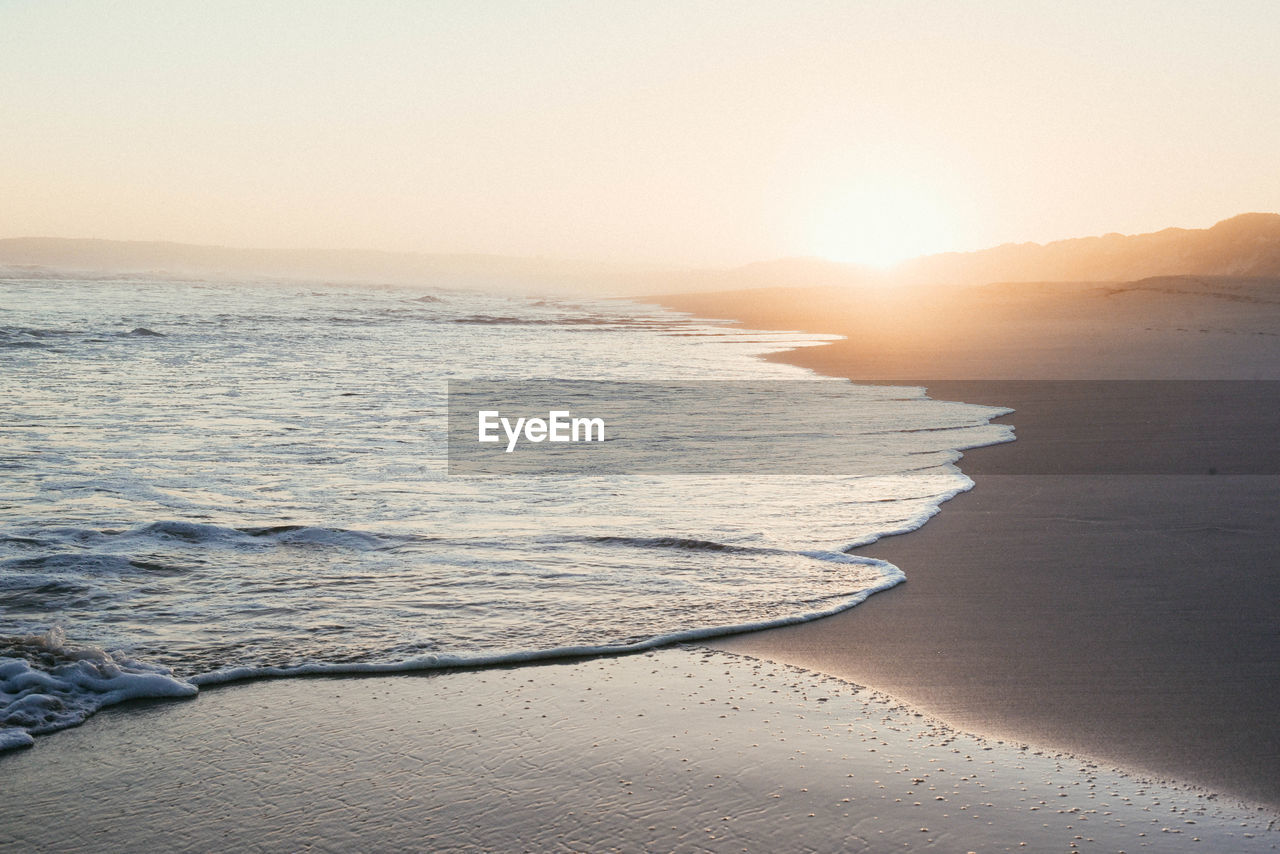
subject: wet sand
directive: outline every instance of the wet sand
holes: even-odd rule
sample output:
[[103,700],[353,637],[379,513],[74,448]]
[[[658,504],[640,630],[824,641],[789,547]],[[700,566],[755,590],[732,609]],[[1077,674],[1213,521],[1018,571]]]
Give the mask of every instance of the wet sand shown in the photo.
[[1191,791],[1153,785],[1067,757],[961,735],[907,708],[833,678],[722,653],[669,649],[654,653],[565,664],[426,675],[263,681],[206,690],[195,700],[112,709],[0,762],[6,796],[0,800],[0,849],[73,851],[232,850],[519,851],[1041,851],[1053,850],[1272,851],[1280,834],[1267,826],[1274,818]]
[[908,582],[846,613],[809,624],[725,639],[717,647],[820,670],[891,693],[963,729],[1070,750],[1152,774],[1189,781],[1275,806],[1280,804],[1280,467],[1275,440],[1280,384],[1141,382],[1099,384],[1040,380],[1280,380],[1280,282],[1175,281],[1135,286],[1005,286],[871,300],[827,289],[663,298],[666,305],[767,328],[796,328],[847,335],[849,340],[777,356],[826,374],[861,380],[925,383],[933,397],[1014,407],[1018,442],[969,452],[960,465],[977,486],[948,504],[923,529],[858,550],[903,568]]

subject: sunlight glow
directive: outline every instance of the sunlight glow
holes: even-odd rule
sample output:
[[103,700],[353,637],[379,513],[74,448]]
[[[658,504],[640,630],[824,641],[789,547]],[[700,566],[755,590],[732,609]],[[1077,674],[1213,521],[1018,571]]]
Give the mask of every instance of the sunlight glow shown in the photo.
[[886,269],[912,257],[949,250],[952,239],[952,229],[948,218],[928,192],[905,182],[886,180],[859,181],[818,210],[812,229],[812,254],[832,260]]

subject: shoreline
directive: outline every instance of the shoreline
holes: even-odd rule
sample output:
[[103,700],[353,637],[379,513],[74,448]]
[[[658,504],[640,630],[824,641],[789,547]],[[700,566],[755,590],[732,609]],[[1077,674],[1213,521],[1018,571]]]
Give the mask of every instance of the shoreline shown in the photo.
[[[856,550],[900,566],[908,581],[845,613],[795,627],[741,635],[711,643],[712,647],[813,669],[886,692],[965,731],[1058,748],[1158,778],[1172,778],[1275,808],[1280,807],[1280,737],[1274,699],[1280,692],[1280,528],[1280,482],[1274,474],[1275,445],[1259,438],[1273,429],[1275,382],[1262,383],[1261,401],[1247,382],[1226,404],[1215,394],[1182,395],[1169,406],[1168,385],[1137,383],[1110,401],[1087,397],[1090,383],[1042,382],[1070,378],[1180,380],[1178,371],[1221,379],[1273,380],[1280,376],[1280,352],[1269,335],[1143,334],[1161,308],[1151,303],[1125,315],[1093,287],[1019,302],[1020,327],[1005,334],[995,321],[1013,322],[985,288],[940,299],[944,309],[964,308],[955,325],[974,334],[961,351],[953,331],[893,348],[889,332],[875,333],[876,354],[868,355],[866,320],[850,314],[853,297],[823,289],[656,298],[669,308],[760,325],[846,335],[846,341],[772,354],[769,358],[858,382],[897,382],[928,375],[929,397],[1012,407],[1017,442],[966,451],[958,467],[976,483],[921,529]],[[1242,321],[1234,306],[1207,299],[1195,303],[1199,324],[1230,329]],[[1280,330],[1280,311],[1249,318],[1253,331]],[[1197,361],[1207,336],[1217,353],[1210,364]],[[1096,345],[1100,338],[1130,349]]]
[[[1079,457],[1082,437],[1061,432],[1061,412],[1079,409],[1072,396],[1050,395],[1002,418],[1025,430],[1018,442],[967,451],[959,467],[977,482],[922,528],[857,550],[906,570],[910,581],[836,615],[795,626],[610,657],[424,672],[253,680],[209,687],[189,702],[136,701],[105,709],[77,727],[39,738],[31,749],[0,754],[8,788],[0,810],[0,849],[131,850],[162,848],[529,850],[961,850],[1138,849],[1264,851],[1280,847],[1280,812],[1275,801],[1240,781],[1274,766],[1272,708],[1239,701],[1261,696],[1242,678],[1224,704],[1253,722],[1223,725],[1222,709],[1204,708],[1206,692],[1222,692],[1221,670],[1205,670],[1208,685],[1186,681],[1197,646],[1217,641],[1194,630],[1206,604],[1198,586],[1224,579],[1189,566],[1183,578],[1198,593],[1168,618],[1177,597],[1125,599],[1163,618],[1116,637],[1112,593],[1150,593],[1152,577],[1114,576],[1115,590],[1082,585],[1056,625],[1036,611],[1091,554],[1110,561],[1117,528],[1142,534],[1126,547],[1149,562],[1153,545],[1172,555],[1213,545],[1220,563],[1251,555],[1273,568],[1277,477],[1230,474],[1248,455],[1220,459],[1224,476],[1044,474],[1044,459]],[[1273,601],[1248,573],[1215,586],[1223,612],[1264,632],[1261,641],[1237,638],[1243,651],[1253,647],[1267,687],[1275,656],[1265,636]],[[1056,569],[988,578],[992,544],[1061,557]],[[1133,743],[1129,754],[1096,749],[1099,722],[1124,744],[1123,708],[1163,712],[1134,721],[1155,740]],[[1093,415],[1104,438],[1136,416],[1122,401]],[[1163,524],[1133,527],[1130,503],[1155,493]],[[781,355],[847,368],[838,343]],[[1170,770],[1161,746],[1176,718],[1192,725],[1170,757],[1192,762]],[[1123,645],[1146,649],[1140,684],[1124,677]],[[1058,662],[1036,659],[1027,624],[1042,636],[1044,653],[1070,653]],[[1226,762],[1216,771],[1184,773],[1216,749]],[[940,396],[972,397],[975,387],[930,382]],[[1214,747],[1214,728],[1248,736],[1248,743]],[[1178,671],[1151,670],[1173,647]],[[1054,717],[1058,704],[1084,715],[1084,723]],[[1144,635],[1165,622],[1175,631],[1157,643]],[[1194,486],[1192,490],[1149,489],[1150,480]],[[1125,691],[1112,697],[1104,689],[1108,673]],[[1010,474],[1013,457],[1035,473]],[[57,822],[32,822],[30,815],[58,815]],[[1105,583],[1107,573],[1071,577]]]

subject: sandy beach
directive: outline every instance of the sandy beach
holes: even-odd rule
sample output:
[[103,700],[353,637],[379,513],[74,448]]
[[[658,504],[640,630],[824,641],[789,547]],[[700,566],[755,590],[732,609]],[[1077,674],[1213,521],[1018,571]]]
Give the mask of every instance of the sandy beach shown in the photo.
[[0,401],[0,852],[675,852],[679,853],[1280,852],[1280,111],[1280,3],[810,3],[346,2],[315,3],[0,3]]
[[[1,757],[0,850],[322,850],[809,851],[960,850],[1264,851],[1279,846],[1275,697],[1279,688],[1280,482],[1276,475],[1277,321],[1272,303],[1190,296],[1209,332],[1159,328],[1138,348],[1153,309],[1102,311],[1096,286],[1020,302],[1014,342],[997,334],[1001,288],[938,297],[948,323],[926,316],[895,372],[892,351],[876,350],[875,374],[862,370],[868,322],[882,344],[893,337],[879,319],[852,309],[857,295],[827,291],[709,295],[663,300],[713,317],[740,315],[753,326],[836,331],[848,339],[779,356],[834,376],[927,385],[934,397],[1013,407],[1018,442],[969,451],[960,465],[977,483],[920,530],[857,551],[901,566],[909,581],[835,617],[793,627],[725,638],[705,647],[529,666],[370,677],[270,679],[206,688],[189,701],[127,703]],[[966,323],[984,327],[966,351],[954,340]],[[1129,349],[1125,363],[1102,339]]]
[[1280,806],[1280,756],[1275,699],[1280,693],[1280,501],[1276,462],[1276,383],[1280,370],[1280,291],[1275,282],[1189,279],[1114,285],[1008,285],[869,298],[830,289],[795,289],[665,298],[664,305],[767,327],[780,325],[847,335],[847,340],[778,357],[829,375],[927,385],[932,397],[1011,406],[1018,442],[968,452],[960,466],[977,484],[919,531],[858,550],[901,566],[909,582],[843,614],[811,624],[727,639],[717,647],[809,667],[892,693],[964,729],[1076,751],[1109,762]]
[[[1072,757],[966,736],[887,698],[811,671],[705,650],[670,649],[642,655],[531,667],[395,677],[263,681],[210,690],[194,701],[109,710],[21,755],[4,757],[5,797],[0,804],[0,847],[7,850],[524,851],[1037,851],[1050,850],[1267,851],[1277,844],[1270,817],[1196,792],[1147,784]],[[54,822],[22,821],[33,814],[57,815]]]

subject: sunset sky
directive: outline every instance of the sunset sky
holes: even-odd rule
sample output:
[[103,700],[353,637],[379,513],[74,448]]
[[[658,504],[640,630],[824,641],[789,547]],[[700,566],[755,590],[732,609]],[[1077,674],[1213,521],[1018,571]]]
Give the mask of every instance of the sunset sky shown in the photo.
[[880,264],[921,253],[1171,226],[1202,227],[1242,211],[1280,210],[1280,5],[1273,2],[782,2],[170,2],[0,2],[0,235],[153,239],[246,246],[371,248],[431,252],[473,252],[698,265],[731,265],[792,254]]

